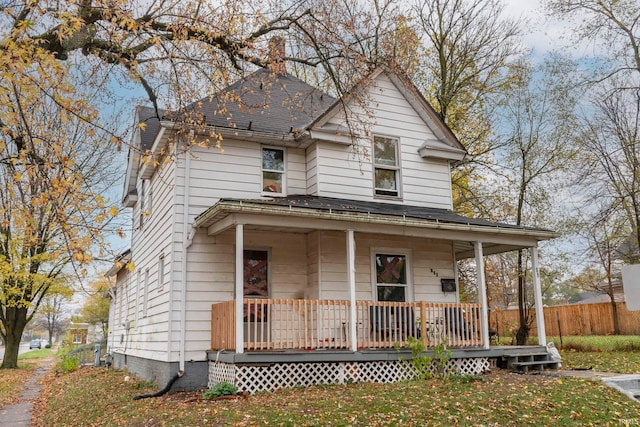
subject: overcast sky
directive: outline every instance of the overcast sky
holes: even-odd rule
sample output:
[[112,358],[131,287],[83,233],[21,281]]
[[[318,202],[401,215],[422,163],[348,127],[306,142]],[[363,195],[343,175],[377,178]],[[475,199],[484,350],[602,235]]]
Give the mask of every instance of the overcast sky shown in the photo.
[[544,13],[541,0],[503,0],[506,12],[513,17],[522,17],[528,21],[524,42],[529,48],[533,49],[535,55],[539,55],[567,45],[568,41],[565,37],[568,35],[567,28],[567,24],[546,17]]
[[579,21],[574,19],[571,23],[564,20],[555,19],[545,15],[542,4],[543,0],[503,0],[505,7],[505,12],[514,17],[521,17],[527,20],[528,24],[525,29],[524,44],[533,50],[534,56],[541,56],[553,50],[560,50],[570,46],[570,49],[562,52],[568,54],[575,59],[589,57],[595,54],[598,55],[598,49],[602,49],[589,42],[581,43],[578,47],[571,38],[573,30],[572,27]]

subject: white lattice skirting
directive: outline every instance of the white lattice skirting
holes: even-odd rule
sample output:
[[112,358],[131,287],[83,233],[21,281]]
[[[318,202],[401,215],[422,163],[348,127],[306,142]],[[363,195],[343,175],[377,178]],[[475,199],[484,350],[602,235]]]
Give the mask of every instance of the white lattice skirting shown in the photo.
[[[268,366],[238,365],[219,362],[210,362],[208,384],[209,388],[220,382],[228,382],[236,385],[239,391],[244,391],[251,393],[262,391],[274,391],[281,388],[316,385],[321,384],[340,384],[358,382],[371,382],[390,383],[410,379],[418,375],[417,370],[410,364],[403,361],[373,361],[369,362],[328,362],[306,363],[275,363]],[[487,371],[490,367],[488,358],[449,359],[445,368],[446,372],[466,375],[477,374]],[[432,375],[441,370],[433,362],[428,369]]]

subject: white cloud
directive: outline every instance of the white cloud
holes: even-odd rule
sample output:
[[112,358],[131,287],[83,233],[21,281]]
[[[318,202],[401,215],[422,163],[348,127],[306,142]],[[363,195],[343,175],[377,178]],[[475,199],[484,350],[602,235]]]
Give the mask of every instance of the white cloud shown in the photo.
[[524,45],[533,50],[534,54],[539,55],[565,47],[569,44],[568,35],[570,34],[568,24],[551,19],[545,15],[541,0],[504,0],[505,8],[505,13],[509,16],[522,19],[526,22],[524,30]]

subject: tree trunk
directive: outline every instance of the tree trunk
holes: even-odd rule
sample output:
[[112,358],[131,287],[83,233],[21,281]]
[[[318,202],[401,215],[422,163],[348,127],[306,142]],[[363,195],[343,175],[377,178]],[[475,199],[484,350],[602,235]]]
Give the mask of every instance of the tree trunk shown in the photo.
[[608,279],[608,294],[611,300],[612,312],[614,331],[614,335],[620,335],[620,327],[619,322],[617,305],[615,301],[614,293],[613,288],[613,283],[610,272],[609,270]]
[[614,329],[614,335],[620,335],[620,328],[617,305],[613,298],[612,299],[611,303],[612,307],[612,313]]
[[51,320],[53,321],[49,321],[47,327],[48,331],[48,342],[49,346],[52,346],[52,340],[54,332],[56,327],[55,320]]
[[6,340],[4,357],[0,369],[9,369],[18,367],[18,355],[21,338],[27,323],[27,308],[6,307],[6,312],[5,326],[6,334]]
[[523,259],[522,250],[518,250],[517,270],[518,284],[518,299],[519,321],[519,327],[516,333],[516,345],[526,345],[530,330],[529,324],[528,313],[526,309],[526,292],[524,276]]

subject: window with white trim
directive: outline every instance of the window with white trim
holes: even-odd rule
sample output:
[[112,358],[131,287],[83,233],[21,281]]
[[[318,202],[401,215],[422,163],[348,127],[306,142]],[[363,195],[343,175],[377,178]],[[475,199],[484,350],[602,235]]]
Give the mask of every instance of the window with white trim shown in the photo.
[[400,197],[400,165],[398,151],[398,139],[378,136],[375,135],[373,145],[374,181],[375,195],[395,197]]
[[143,288],[142,274],[143,274],[142,270],[137,270],[137,280],[135,289],[135,293],[134,312],[135,326],[137,327],[140,315],[141,301],[141,294],[143,291],[142,286]]
[[139,199],[140,203],[139,220],[139,229],[143,231],[143,226],[147,219],[151,215],[152,203],[152,191],[151,184],[150,180],[142,179],[140,182],[140,195]]
[[145,216],[145,180],[141,180],[140,185],[140,194],[139,201],[140,199],[139,212],[139,229],[142,230],[143,228]]
[[285,149],[262,147],[262,193],[285,194]]
[[375,279],[375,288],[377,301],[383,301],[404,302],[408,301],[409,285],[407,271],[407,254],[379,253],[375,253],[374,257]]
[[149,270],[148,267],[145,271],[144,275],[143,306],[143,317],[147,317],[148,301],[149,301],[148,297],[149,289]]
[[164,284],[165,276],[165,258],[164,254],[160,254],[158,261],[158,275],[157,279],[158,281],[157,286],[158,290],[162,290]]

